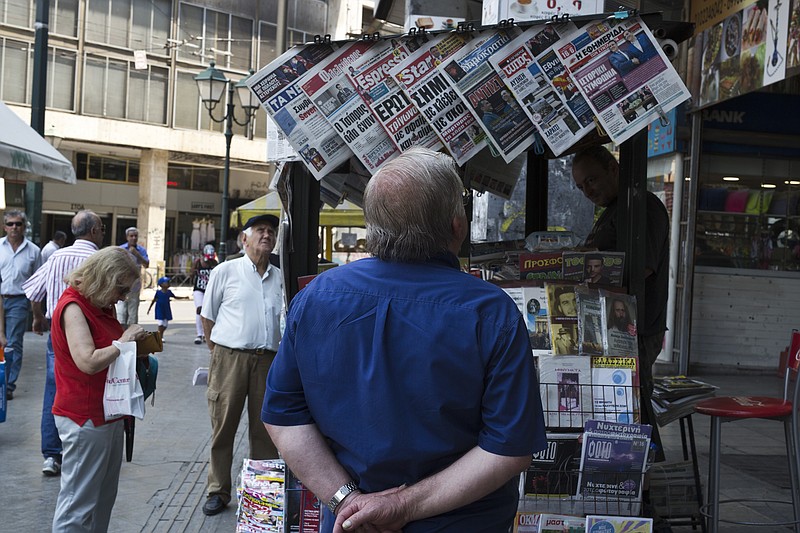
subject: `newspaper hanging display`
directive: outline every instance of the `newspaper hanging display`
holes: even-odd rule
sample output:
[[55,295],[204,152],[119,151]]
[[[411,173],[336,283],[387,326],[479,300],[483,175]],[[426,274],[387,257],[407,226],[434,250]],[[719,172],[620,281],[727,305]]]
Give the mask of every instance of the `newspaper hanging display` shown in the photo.
[[390,73],[395,67],[429,40],[427,33],[400,39],[392,39],[378,42],[369,51],[361,61],[363,68],[356,68],[349,74],[350,80],[358,89],[359,93],[368,104],[371,110],[398,149],[404,151],[415,145],[423,146],[432,150],[442,149],[442,144],[430,125],[403,91]]
[[689,98],[690,93],[670,63],[652,34],[639,17],[632,17],[624,20],[604,19],[590,23],[570,35],[566,36],[553,46],[556,55],[570,73],[576,85],[588,102],[599,122],[613,141],[618,144],[624,142],[651,122]]
[[[319,108],[323,115],[334,128],[354,154],[364,165],[370,174],[374,174],[383,163],[399,155],[399,150],[373,114],[362,96],[365,92],[352,81],[362,71],[369,67],[362,62],[371,48],[376,44],[372,41],[357,41],[343,47],[312,69],[301,86],[303,90]],[[387,41],[383,41],[378,44],[382,47]]]
[[293,148],[299,153],[310,172],[318,180],[349,159],[351,152],[341,138],[327,122],[312,101],[304,94],[299,85],[308,74],[309,70],[334,52],[333,46],[329,44],[295,46],[246,80],[247,85],[256,96],[264,109],[280,128]]
[[460,97],[488,135],[491,146],[509,163],[518,155],[527,149],[534,141],[535,129],[533,124],[490,63],[489,58],[511,42],[519,33],[518,28],[480,31],[470,43],[437,67],[453,85]]
[[486,146],[486,136],[476,119],[467,109],[445,77],[436,67],[466,45],[472,34],[452,32],[437,35],[393,68],[391,72],[411,101],[429,123],[458,165],[462,166]]
[[541,135],[556,156],[561,154],[594,128],[593,115],[582,94],[578,92],[562,65],[553,55],[549,48],[564,35],[577,31],[573,23],[530,27],[501,51],[490,58],[490,62],[501,76]]

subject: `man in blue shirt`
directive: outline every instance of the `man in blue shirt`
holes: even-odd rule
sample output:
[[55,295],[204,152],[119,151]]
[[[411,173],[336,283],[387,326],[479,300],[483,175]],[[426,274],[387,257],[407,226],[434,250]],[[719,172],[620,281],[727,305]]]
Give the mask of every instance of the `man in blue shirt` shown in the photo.
[[[124,328],[134,324],[138,324],[138,310],[140,302],[141,283],[141,279],[134,284],[128,295],[128,299],[116,303],[117,318]],[[139,230],[135,227],[130,227],[126,229],[126,242],[119,246],[128,250],[135,262],[139,265],[140,269],[149,267],[149,258],[146,249],[142,246],[138,244]]]
[[437,531],[467,533],[508,531],[518,504],[518,474],[530,464],[531,454],[545,448],[546,440],[538,386],[526,325],[514,302],[497,287],[461,271],[456,255],[469,229],[462,200],[463,186],[452,158],[417,146],[384,165],[368,184],[364,197],[368,258],[322,273],[294,298],[286,322],[285,333],[268,377],[261,418],[290,469],[329,507],[323,513],[321,532],[331,532],[335,523],[345,530],[402,530],[406,533]]

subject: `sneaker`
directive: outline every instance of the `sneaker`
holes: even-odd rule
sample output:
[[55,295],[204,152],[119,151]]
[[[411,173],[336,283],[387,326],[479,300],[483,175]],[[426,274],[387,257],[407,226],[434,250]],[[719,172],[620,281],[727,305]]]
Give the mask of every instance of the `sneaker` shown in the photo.
[[61,470],[61,465],[56,459],[52,457],[48,457],[43,464],[42,471],[44,475],[51,477],[59,475]]
[[194,344],[197,345],[201,344],[203,341],[202,336],[197,336],[194,340]]

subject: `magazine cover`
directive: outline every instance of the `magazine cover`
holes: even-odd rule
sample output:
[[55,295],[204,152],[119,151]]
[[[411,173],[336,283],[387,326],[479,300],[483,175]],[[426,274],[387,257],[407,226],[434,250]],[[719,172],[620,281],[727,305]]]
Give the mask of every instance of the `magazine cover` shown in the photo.
[[284,506],[285,470],[285,463],[281,460],[253,460],[244,458],[237,488],[237,497],[238,503],[236,532],[261,531],[268,533],[283,533],[284,529],[285,510]]
[[534,512],[527,512],[519,511],[516,513],[513,530],[513,533],[537,533],[539,525],[539,514]]
[[535,58],[543,54],[564,35],[577,31],[573,23],[551,24],[530,27],[501,51],[491,57],[490,61],[522,107],[554,154],[558,156],[588,133],[595,126],[590,116],[576,116],[564,98],[564,93],[556,90],[545,75]]
[[586,533],[653,533],[653,520],[649,518],[633,517],[587,515],[586,520],[585,529]]
[[592,356],[591,361],[592,368],[591,375],[594,419],[627,423],[632,423],[638,420],[639,393],[638,372],[638,357],[622,357]]
[[352,153],[339,135],[325,119],[312,101],[300,88],[300,83],[307,78],[309,70],[327,59],[335,51],[332,45],[310,45],[292,48],[247,79],[246,84],[256,96],[268,115],[284,133],[288,141],[301,157],[306,166],[315,178],[319,180],[349,159]]
[[575,285],[552,283],[548,282],[546,285],[550,323],[551,341],[554,355],[578,355],[578,324]]
[[540,391],[546,426],[550,428],[581,428],[592,415],[591,359],[585,356],[557,355],[550,356],[544,355],[539,357],[539,375]]
[[522,300],[525,306],[524,315],[530,338],[531,345],[534,355],[552,355],[552,347],[549,328],[547,297],[545,287],[533,287],[527,286],[522,288]]
[[625,252],[619,252],[599,251],[597,252],[586,252],[584,255],[584,273],[583,280],[589,283],[605,285],[621,286],[623,279]]
[[320,507],[321,503],[311,491],[306,489],[300,480],[294,476],[290,469],[286,470],[286,489],[285,494],[286,516],[286,533],[319,533],[321,516]]
[[581,533],[585,531],[585,518],[575,516],[556,514],[541,514],[538,533]]
[[463,48],[437,67],[455,88],[456,92],[487,134],[492,147],[498,152],[507,163],[512,161],[533,143],[535,128],[493,67],[488,61],[490,57],[505,46],[520,33],[519,28],[514,27],[500,30],[485,30],[481,32]]
[[399,38],[380,41],[368,51],[358,64],[365,66],[348,72],[348,77],[366,102],[384,129],[390,136],[395,145],[403,152],[413,146],[419,145],[437,151],[442,148],[442,144],[428,122],[409,98],[401,89],[394,77],[389,72],[430,39],[427,33]]
[[486,146],[486,136],[476,119],[467,109],[445,77],[436,67],[464,46],[472,38],[472,34],[464,33],[450,32],[434,36],[426,43],[390,70],[390,73],[400,85],[408,97],[432,127],[458,165],[462,166]]
[[628,139],[664,114],[688,99],[691,95],[650,31],[639,16],[623,19],[605,19],[589,23],[575,32],[562,38],[553,48],[559,60],[565,65],[576,85],[587,101],[610,138],[618,144]]
[[562,279],[580,282],[584,281],[584,252],[578,252],[566,251],[562,253]]
[[[511,198],[518,179],[522,173],[523,167],[527,162],[527,155],[523,153],[509,163],[492,155],[492,151],[488,148],[482,150],[472,157],[465,165],[463,178],[464,182],[469,184],[471,188],[479,192],[489,192],[507,199]],[[515,217],[508,217],[501,227],[506,227],[505,225],[519,219]]]
[[[355,75],[369,66],[361,63],[376,42],[372,41],[355,41],[341,48],[309,72],[300,87],[316,105],[326,119],[365,167],[370,174],[374,174],[380,166],[398,155],[399,151],[392,140],[372,113],[363,96],[367,93],[355,86],[348,74]],[[392,45],[387,40],[376,43],[382,47]]]
[[603,336],[604,354],[612,356],[621,356],[638,357],[637,326],[637,312],[635,296],[611,292],[600,289],[600,300],[604,319]]
[[563,279],[563,263],[561,250],[553,252],[524,252],[519,254],[519,263],[520,279],[535,279],[554,280]]
[[637,500],[641,498],[643,478],[650,446],[650,436],[642,434],[620,433],[597,433],[586,431],[583,437],[579,483],[579,494],[586,497],[624,498]]
[[573,496],[577,493],[578,471],[580,466],[581,444],[579,440],[580,433],[547,433],[547,448],[533,455],[531,464],[525,474],[524,491],[525,496],[544,497],[564,497]]
[[603,355],[602,308],[598,290],[589,288],[584,286],[576,286],[576,301],[578,308],[579,355]]

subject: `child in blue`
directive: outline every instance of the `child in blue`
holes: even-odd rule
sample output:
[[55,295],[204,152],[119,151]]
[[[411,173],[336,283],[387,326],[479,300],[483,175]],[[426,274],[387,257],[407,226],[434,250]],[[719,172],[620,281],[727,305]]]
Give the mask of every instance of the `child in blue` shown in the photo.
[[155,292],[154,297],[148,309],[147,314],[149,314],[155,304],[155,316],[158,326],[158,330],[163,340],[163,335],[168,326],[169,321],[173,319],[170,303],[170,299],[189,299],[189,297],[177,297],[170,289],[170,277],[162,277],[158,279],[159,290]]

